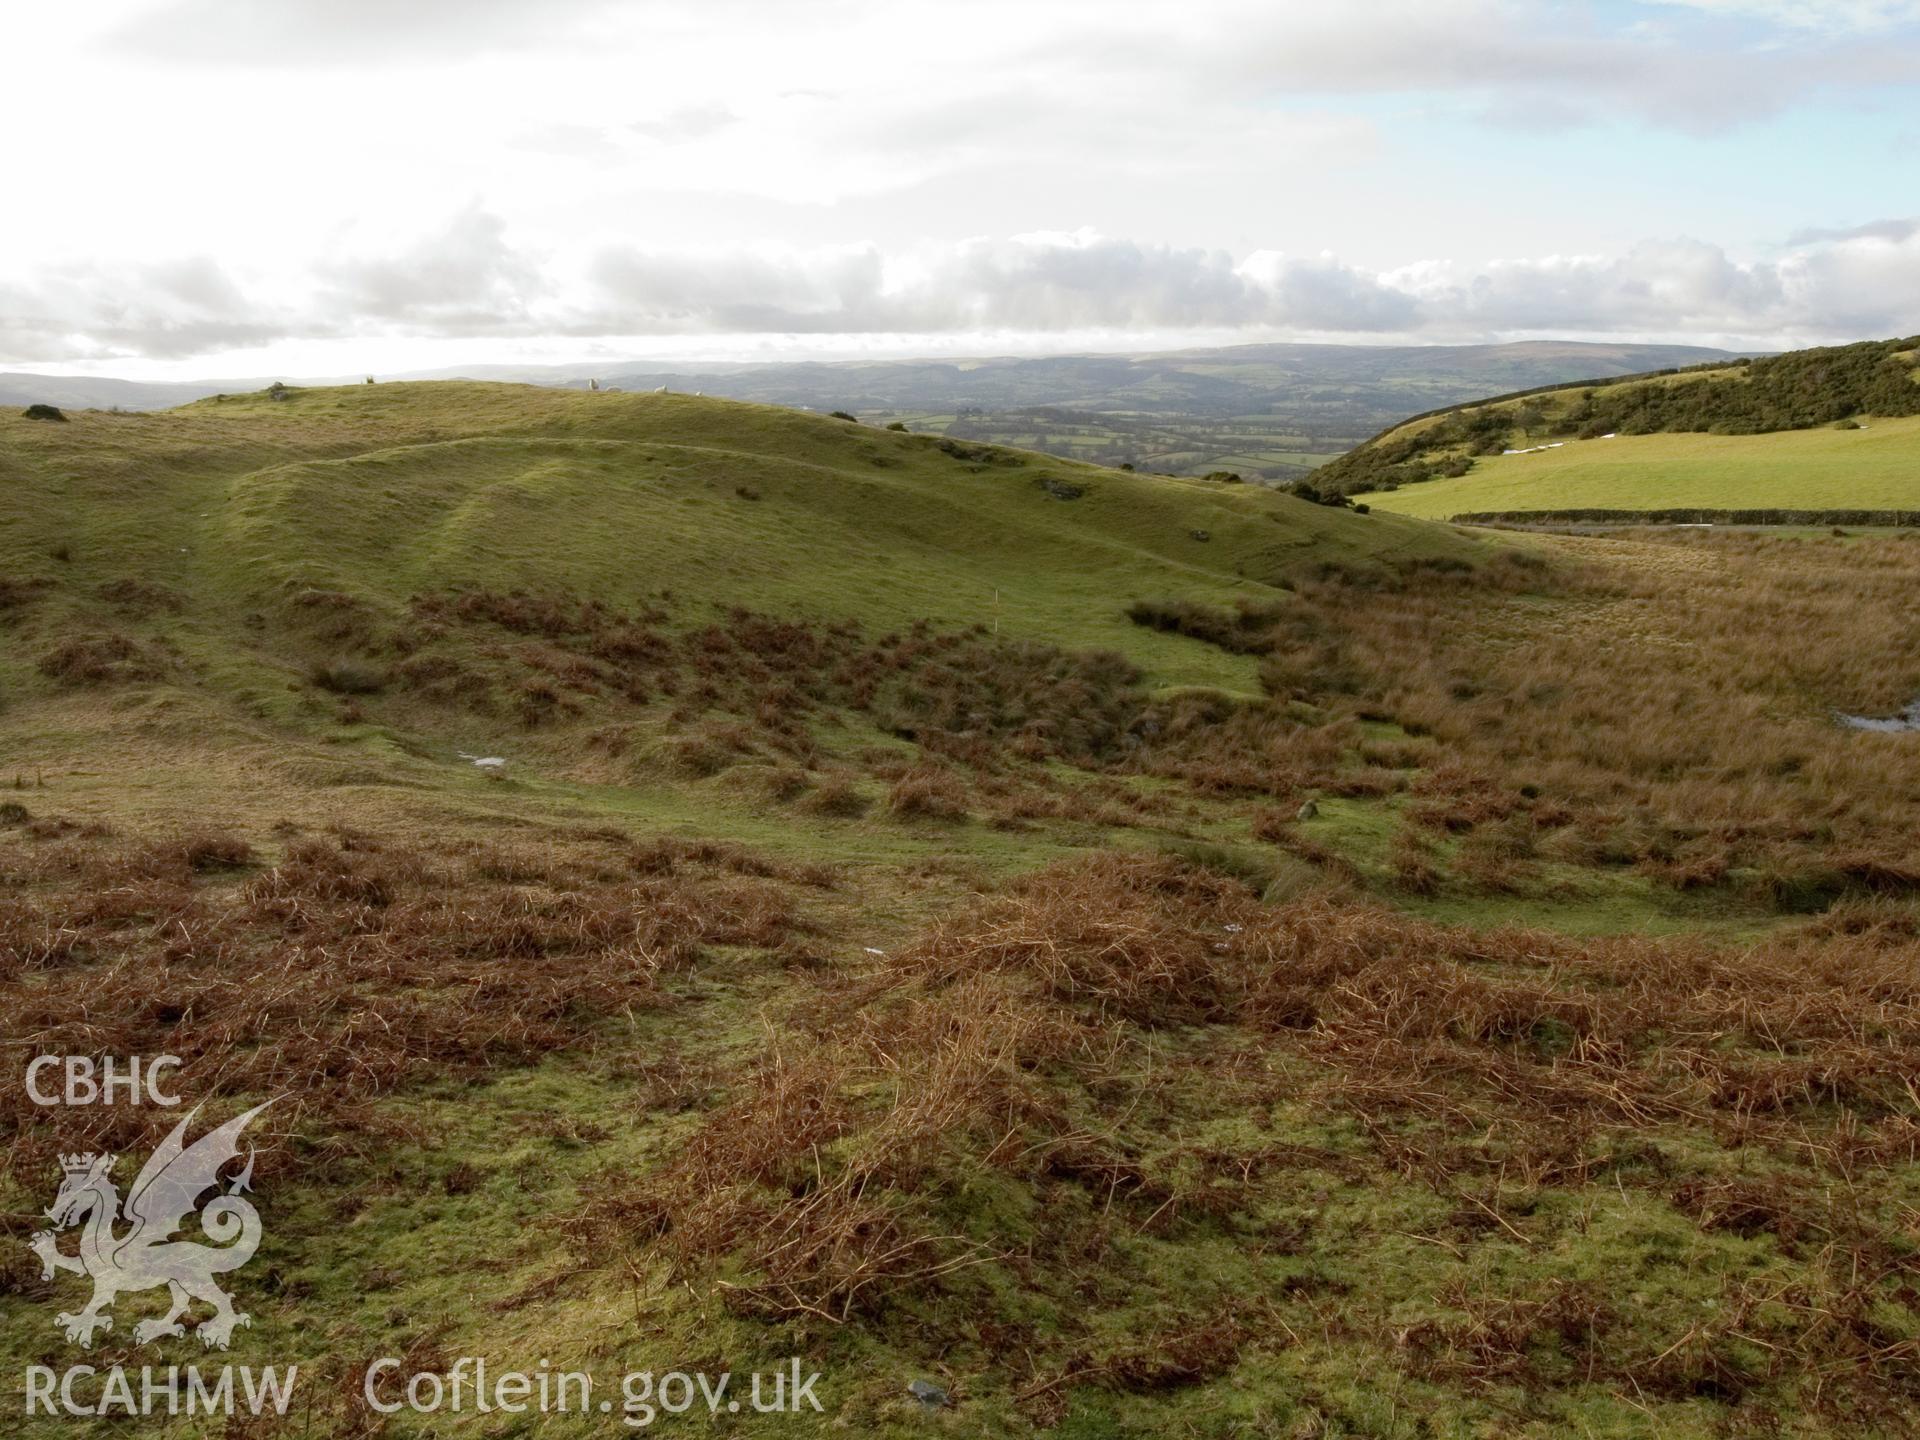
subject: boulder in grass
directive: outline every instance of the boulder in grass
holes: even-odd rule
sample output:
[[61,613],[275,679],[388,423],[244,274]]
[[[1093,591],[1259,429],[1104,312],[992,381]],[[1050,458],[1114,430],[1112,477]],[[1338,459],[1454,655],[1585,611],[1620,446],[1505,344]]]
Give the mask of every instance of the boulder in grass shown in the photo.
[[940,1409],[949,1403],[948,1391],[926,1379],[916,1379],[907,1386],[909,1393],[927,1409]]
[[24,414],[27,419],[64,422],[68,419],[58,407],[42,403],[35,403],[26,407]]

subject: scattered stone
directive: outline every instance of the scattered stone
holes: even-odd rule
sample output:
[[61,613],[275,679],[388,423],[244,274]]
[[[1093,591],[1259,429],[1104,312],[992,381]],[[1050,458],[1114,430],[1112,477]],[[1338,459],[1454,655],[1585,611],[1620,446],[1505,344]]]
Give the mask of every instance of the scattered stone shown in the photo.
[[42,403],[35,403],[26,407],[24,415],[27,419],[64,422],[68,419],[58,407]]
[[1307,799],[1299,808],[1296,814],[1296,821],[1306,821],[1316,818],[1319,813],[1317,803],[1314,799]]
[[1066,501],[1076,500],[1085,494],[1084,487],[1051,477],[1043,477],[1040,483],[1045,491],[1055,498]]
[[1841,713],[1837,717],[1841,725],[1854,729],[1879,733],[1894,733],[1920,731],[1920,700],[1915,700],[1895,716],[1882,718]]
[[907,1386],[910,1393],[927,1409],[938,1409],[946,1406],[949,1402],[948,1391],[930,1381],[917,1378]]
[[1194,529],[1190,531],[1191,538],[1200,542],[1207,542],[1211,540],[1210,531],[1203,529]]

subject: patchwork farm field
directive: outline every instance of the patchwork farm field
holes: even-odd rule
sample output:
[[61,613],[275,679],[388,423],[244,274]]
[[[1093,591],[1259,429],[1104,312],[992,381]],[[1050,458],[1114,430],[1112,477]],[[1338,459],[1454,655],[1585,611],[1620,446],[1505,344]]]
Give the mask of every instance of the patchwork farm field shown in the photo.
[[1642,510],[1675,508],[1819,510],[1842,509],[1920,510],[1920,417],[1865,420],[1858,429],[1821,428],[1747,437],[1684,433],[1565,440],[1558,449],[1476,458],[1466,476],[1436,479],[1365,496],[1374,509],[1438,520],[1465,513],[1589,509]]

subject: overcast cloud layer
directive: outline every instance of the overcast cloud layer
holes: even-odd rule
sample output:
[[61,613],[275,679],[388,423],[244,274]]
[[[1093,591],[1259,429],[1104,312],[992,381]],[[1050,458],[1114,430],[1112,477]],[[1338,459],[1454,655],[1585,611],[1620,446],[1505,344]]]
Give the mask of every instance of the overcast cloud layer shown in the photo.
[[1138,346],[1266,338],[1474,340],[1549,335],[1780,345],[1920,331],[1920,3],[1903,0],[1696,0],[1580,5],[1418,0],[1348,3],[1000,3],[510,0],[132,0],[12,18],[0,85],[41,136],[0,233],[0,365],[160,374],[386,369],[433,360]]

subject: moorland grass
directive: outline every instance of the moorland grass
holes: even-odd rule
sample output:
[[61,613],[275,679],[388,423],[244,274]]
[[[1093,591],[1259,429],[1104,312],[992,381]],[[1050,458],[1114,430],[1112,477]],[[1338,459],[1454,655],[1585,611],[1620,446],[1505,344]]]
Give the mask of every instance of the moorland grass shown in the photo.
[[[367,1436],[357,1376],[374,1354],[593,1368],[771,1368],[793,1353],[825,1372],[825,1416],[733,1422],[740,1434],[1225,1435],[1897,1431],[1912,1412],[1918,834],[1915,737],[1845,731],[1831,711],[1892,712],[1920,690],[1920,650],[1900,619],[1920,545],[1886,538],[1463,539],[1442,528],[982,451],[967,458],[841,422],[674,397],[558,396],[503,387],[377,386],[46,426],[91,448],[0,450],[11,478],[0,633],[0,1015],[14,1047],[185,1055],[181,1086],[216,1115],[279,1093],[257,1166],[269,1248],[246,1274],[237,1363],[300,1359],[311,1385],[289,1435]],[[52,1124],[17,1091],[0,1106],[0,1206],[24,1239],[66,1149],[112,1146],[142,1156],[175,1117],[119,1106]],[[79,1281],[47,1282],[19,1244],[0,1271],[0,1363],[36,1363]],[[141,1363],[133,1299],[92,1363]],[[941,587],[1002,586],[1000,625]],[[903,1388],[926,1375],[956,1403],[933,1416]],[[56,1434],[105,1436],[125,1427],[61,1418]],[[402,1416],[384,1434],[448,1433]]]

